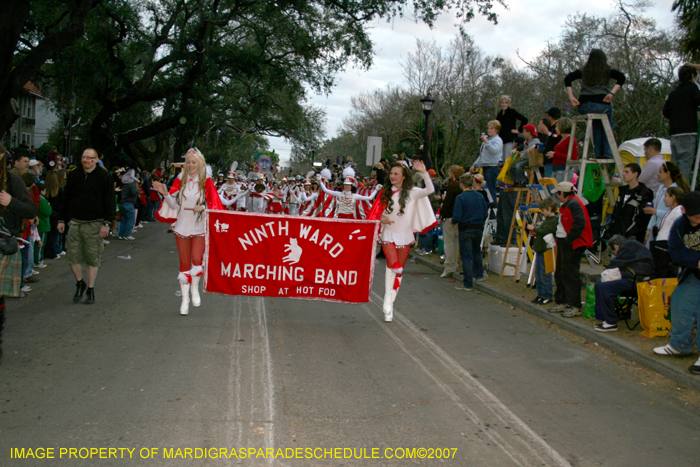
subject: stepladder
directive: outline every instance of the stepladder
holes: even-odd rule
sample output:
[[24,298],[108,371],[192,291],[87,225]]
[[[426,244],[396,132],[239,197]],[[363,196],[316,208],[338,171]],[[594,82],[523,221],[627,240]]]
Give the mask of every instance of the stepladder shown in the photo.
[[[556,180],[552,178],[541,178],[538,167],[530,167],[527,186],[510,188],[506,192],[516,192],[515,206],[506,243],[500,276],[503,277],[507,265],[515,268],[514,281],[519,283],[521,261],[527,261],[526,257],[533,258],[533,253],[529,248],[530,233],[526,227],[527,223],[536,224],[541,214],[538,206],[540,201],[550,195],[546,186],[556,184]],[[509,262],[508,257],[514,232],[517,239],[517,250],[515,263]]]
[[[615,168],[619,174],[622,174],[624,167],[616,141],[614,137],[608,116],[604,114],[586,114],[572,118],[573,126],[567,154],[567,159],[564,177],[567,181],[571,179],[570,168],[579,167],[579,175],[577,185],[578,193],[581,194],[585,183],[586,169],[589,164],[597,164],[600,169],[600,174],[605,184],[606,192],[609,203],[613,206],[616,200],[611,182],[611,168]],[[590,154],[592,147],[593,126],[596,121],[600,122],[612,153],[612,158],[595,157],[595,154]],[[579,155],[578,159],[571,160],[577,131],[579,124],[585,124],[583,144],[583,150]]]

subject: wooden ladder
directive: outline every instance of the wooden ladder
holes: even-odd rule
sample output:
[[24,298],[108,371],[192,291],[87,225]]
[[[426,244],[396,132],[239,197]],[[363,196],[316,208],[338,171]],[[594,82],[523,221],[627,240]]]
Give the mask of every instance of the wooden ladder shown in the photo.
[[[539,201],[549,196],[549,192],[542,186],[556,184],[556,180],[549,178],[540,178],[539,167],[531,167],[528,177],[528,185],[525,187],[515,187],[505,190],[508,192],[517,192],[515,206],[507,240],[506,242],[504,256],[500,276],[503,277],[506,266],[511,266],[515,268],[514,281],[519,283],[520,275],[520,267],[523,247],[527,248],[529,238],[529,234],[525,226],[525,222],[520,216],[520,211],[524,211],[534,214],[533,223],[537,223],[537,217],[540,213],[538,206],[531,206],[532,201],[539,204]],[[508,263],[508,253],[514,231],[517,232],[518,246],[518,250],[515,263]]]

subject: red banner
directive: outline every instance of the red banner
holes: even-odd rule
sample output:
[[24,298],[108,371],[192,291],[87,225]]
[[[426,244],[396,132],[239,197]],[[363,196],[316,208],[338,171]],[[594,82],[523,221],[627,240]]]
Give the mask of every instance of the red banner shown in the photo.
[[316,218],[229,211],[208,211],[205,274],[204,287],[206,291],[231,295],[286,297],[353,303],[368,302],[373,278],[379,221],[371,221]]

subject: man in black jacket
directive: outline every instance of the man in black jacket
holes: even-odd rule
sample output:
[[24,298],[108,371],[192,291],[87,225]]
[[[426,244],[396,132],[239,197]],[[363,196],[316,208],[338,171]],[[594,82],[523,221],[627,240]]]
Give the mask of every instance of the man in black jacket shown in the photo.
[[[67,258],[76,279],[76,292],[73,298],[74,302],[79,302],[87,289],[85,304],[95,303],[94,286],[104,247],[104,239],[108,236],[110,227],[116,211],[114,187],[111,176],[107,171],[97,165],[98,155],[94,149],[88,148],[83,153],[81,159],[82,165],[71,172],[66,181],[63,204],[57,227],[59,232],[64,233],[66,222],[70,222],[70,228],[66,238]],[[83,279],[82,264],[87,264],[88,280],[87,285]]]
[[700,89],[696,83],[697,71],[693,66],[685,65],[679,69],[679,84],[669,95],[663,107],[663,114],[669,121],[671,140],[672,160],[678,164],[684,176],[689,180],[693,180],[691,172],[694,168],[694,164],[697,148],[697,133],[698,123],[697,112],[700,105]]
[[[617,296],[627,293],[632,293],[636,287],[636,281],[648,280],[654,277],[655,268],[651,252],[641,243],[635,240],[627,240],[623,235],[615,235],[607,242],[608,250],[614,255],[607,269],[608,274],[603,273],[603,280],[597,282],[594,287],[595,293],[595,318],[603,322],[594,326],[595,331],[604,332],[615,331],[619,328],[617,324],[618,318],[615,309],[615,301]],[[604,280],[612,277],[616,277],[612,280]],[[617,271],[619,271],[619,280],[617,276]]]
[[612,225],[610,230],[612,234],[619,234],[627,238],[633,238],[643,244],[646,233],[646,229],[651,215],[644,213],[644,207],[649,203],[653,203],[654,195],[652,191],[643,184],[638,182],[638,178],[641,172],[641,167],[635,163],[630,163],[625,166],[622,176],[622,180],[628,185],[619,187],[619,194],[614,207]]

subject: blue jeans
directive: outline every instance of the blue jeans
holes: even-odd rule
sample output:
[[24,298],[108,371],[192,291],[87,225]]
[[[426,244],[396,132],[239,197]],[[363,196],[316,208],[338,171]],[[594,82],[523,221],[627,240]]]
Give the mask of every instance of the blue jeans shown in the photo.
[[550,300],[553,298],[553,273],[546,273],[546,269],[544,256],[540,253],[536,253],[535,266],[535,275],[537,295],[539,297]]
[[483,172],[484,178],[486,182],[486,187],[489,191],[491,195],[492,202],[497,202],[497,193],[496,189],[497,183],[497,178],[501,170],[496,166],[488,166],[483,168]]
[[56,237],[56,241],[54,247],[54,251],[57,255],[63,252],[63,244],[64,244],[63,240],[64,236],[67,232],[69,225],[65,223],[65,228],[64,233],[57,233]]
[[131,236],[131,233],[134,226],[135,218],[135,208],[133,204],[129,203],[120,203],[121,220],[119,224],[118,231],[118,237],[127,237]]
[[[670,345],[676,350],[682,353],[690,353],[693,349],[693,330],[696,325],[700,330],[700,307],[697,305],[700,300],[700,281],[692,274],[677,286],[672,295],[671,300],[671,317],[672,329],[670,335]],[[700,331],[696,336],[696,341],[700,350]]]
[[622,294],[636,294],[636,286],[634,282],[628,279],[621,279],[605,282],[598,282],[594,285],[595,297],[595,311],[596,319],[607,322],[609,324],[617,324],[618,320],[617,314],[615,310],[615,304],[617,297]]
[[25,248],[21,249],[26,252],[26,261],[27,262],[23,261],[23,268],[22,272],[24,277],[26,278],[31,276],[35,265],[34,262],[34,242],[29,240],[29,244],[25,245]]
[[686,134],[684,135],[671,136],[670,140],[671,144],[672,160],[678,164],[683,175],[692,183],[692,172],[695,167],[694,163],[697,149],[697,134]]
[[544,167],[544,177],[547,178],[551,178],[553,173],[553,164],[545,164]]
[[[593,123],[592,135],[594,147],[594,151],[596,158],[612,158],[612,152],[602,124],[601,122],[596,120]],[[612,115],[612,105],[608,103],[600,103],[588,102],[580,105],[579,104],[578,111],[580,115],[591,114],[607,114],[612,131],[614,129]]]
[[483,232],[482,229],[469,229],[459,232],[459,249],[462,262],[463,272],[463,285],[467,288],[473,288],[473,279],[483,277],[483,264],[480,245]]
[[434,237],[433,230],[431,230],[425,234],[419,234],[418,244],[418,248],[427,252],[433,252]]
[[557,165],[551,164],[552,170],[552,175],[557,181],[559,183],[563,182],[565,177],[565,171],[566,165],[564,164],[555,164]]
[[153,201],[149,199],[147,208],[146,219],[147,221],[151,222],[155,221],[154,216],[156,210],[159,204],[159,201]]

